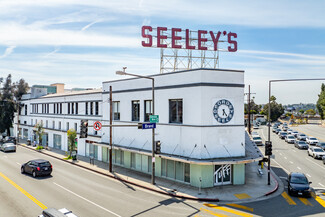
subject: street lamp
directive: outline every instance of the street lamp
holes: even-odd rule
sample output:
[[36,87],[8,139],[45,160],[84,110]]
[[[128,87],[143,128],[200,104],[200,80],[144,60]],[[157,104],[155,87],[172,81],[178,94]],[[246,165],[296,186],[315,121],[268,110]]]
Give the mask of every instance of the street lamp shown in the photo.
[[[271,83],[274,82],[279,82],[296,81],[312,81],[321,80],[325,80],[325,78],[317,78],[313,79],[293,79],[275,80],[269,80],[269,96],[268,113],[268,142],[271,147],[272,147],[270,139],[270,129],[271,121],[270,123],[271,109],[270,99],[271,97]],[[268,185],[270,185],[270,154],[268,157]]]
[[[123,67],[123,71],[116,71],[116,74],[119,75],[127,75],[136,77],[141,78],[148,79],[152,80],[152,115],[155,115],[154,94],[154,78],[146,76],[139,75],[128,73],[125,72],[125,71],[127,67]],[[155,128],[152,128],[152,171],[151,184],[155,185]]]

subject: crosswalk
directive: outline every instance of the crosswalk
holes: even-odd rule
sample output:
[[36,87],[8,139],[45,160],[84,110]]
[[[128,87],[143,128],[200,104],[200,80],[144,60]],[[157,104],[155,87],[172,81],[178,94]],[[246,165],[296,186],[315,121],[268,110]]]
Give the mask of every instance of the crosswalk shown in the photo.
[[[240,204],[231,204],[221,205],[205,203],[203,205],[199,210],[195,217],[207,217],[211,216],[224,217],[234,217],[238,216],[247,217],[260,216],[260,214],[254,214],[254,208],[245,206]],[[314,207],[321,207],[325,208],[325,192],[317,193],[317,195],[313,194],[311,198],[297,197],[290,197],[285,190],[281,195],[286,203],[281,202],[285,207],[285,204],[292,206],[301,206],[302,209],[303,206]]]

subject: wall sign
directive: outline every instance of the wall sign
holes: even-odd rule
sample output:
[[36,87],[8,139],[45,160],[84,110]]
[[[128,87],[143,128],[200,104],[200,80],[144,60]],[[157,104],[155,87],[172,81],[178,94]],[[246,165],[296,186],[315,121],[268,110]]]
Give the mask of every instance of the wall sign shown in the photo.
[[234,112],[234,108],[231,102],[225,99],[220,99],[222,100],[217,101],[214,106],[213,109],[213,114],[215,119],[220,123],[225,124],[223,123],[227,123],[233,118]]

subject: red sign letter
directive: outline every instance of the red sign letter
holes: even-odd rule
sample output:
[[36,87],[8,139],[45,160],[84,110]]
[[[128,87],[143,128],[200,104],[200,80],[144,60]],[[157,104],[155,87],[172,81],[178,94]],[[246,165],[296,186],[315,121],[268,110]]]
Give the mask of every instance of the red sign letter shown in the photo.
[[237,38],[237,34],[235,33],[230,33],[232,32],[228,33],[228,42],[229,44],[233,44],[234,46],[234,48],[233,48],[230,46],[228,46],[228,51],[231,52],[236,52],[237,50],[237,41],[231,40],[232,35],[234,38]]
[[190,43],[189,29],[186,29],[186,49],[195,49],[195,46],[191,46]]
[[219,38],[220,38],[221,32],[219,31],[216,36],[215,38],[214,35],[214,34],[211,30],[210,33],[212,40],[214,44],[214,51],[217,51]]
[[150,26],[143,26],[142,29],[142,37],[144,38],[148,38],[149,40],[149,42],[147,43],[144,41],[142,41],[142,46],[145,47],[151,47],[152,45],[152,35],[148,34],[145,34],[145,30],[147,29],[149,33],[150,32],[152,31],[152,27]]
[[201,50],[207,50],[207,47],[201,45],[202,42],[207,42],[207,38],[202,38],[202,34],[207,34],[207,31],[203,30],[199,30],[198,33],[198,49]]
[[176,36],[176,32],[180,32],[183,31],[179,28],[172,28],[172,48],[182,48],[182,47],[181,45],[177,45],[176,42],[177,40],[181,40],[183,38],[180,36]]
[[164,44],[162,40],[165,39],[167,39],[167,36],[165,35],[163,35],[163,31],[167,31],[167,28],[165,27],[157,27],[157,47],[167,48],[167,44]]

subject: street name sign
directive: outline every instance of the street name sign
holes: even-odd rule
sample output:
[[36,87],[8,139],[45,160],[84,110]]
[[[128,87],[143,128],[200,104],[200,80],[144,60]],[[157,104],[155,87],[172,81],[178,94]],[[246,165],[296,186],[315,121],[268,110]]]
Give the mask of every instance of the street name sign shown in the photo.
[[156,123],[146,123],[142,124],[142,129],[151,129],[156,128]]
[[150,123],[159,123],[159,115],[150,115],[149,117]]

